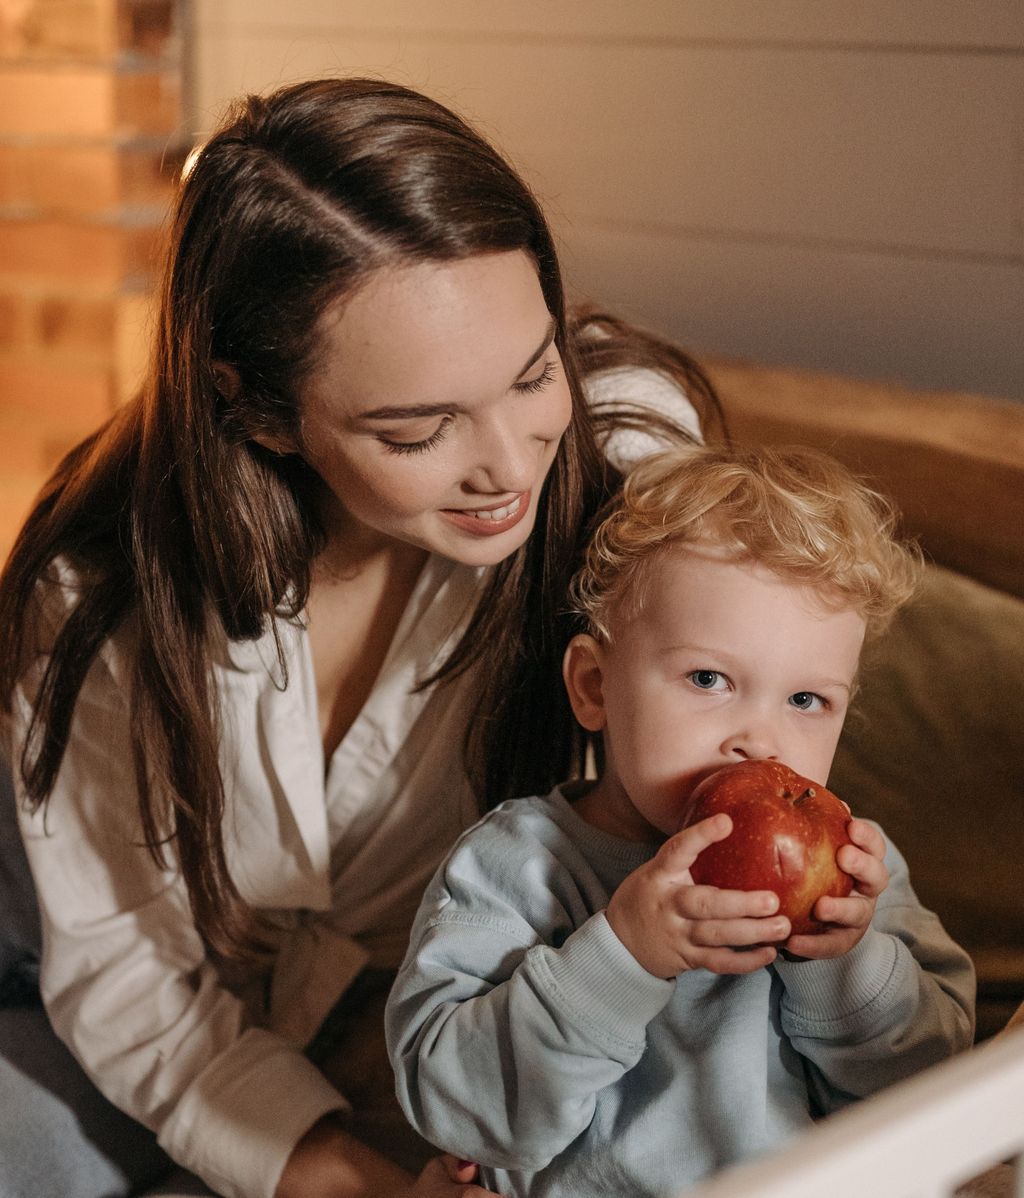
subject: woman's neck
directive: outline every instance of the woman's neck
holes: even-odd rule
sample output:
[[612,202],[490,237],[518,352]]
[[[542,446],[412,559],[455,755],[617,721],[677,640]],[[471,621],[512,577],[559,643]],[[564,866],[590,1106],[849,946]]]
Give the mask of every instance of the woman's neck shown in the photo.
[[354,546],[348,541],[330,541],[314,565],[312,583],[307,603],[308,634],[318,698],[319,723],[326,764],[361,711],[374,686],[428,554],[424,549],[384,538],[375,544],[367,540]]

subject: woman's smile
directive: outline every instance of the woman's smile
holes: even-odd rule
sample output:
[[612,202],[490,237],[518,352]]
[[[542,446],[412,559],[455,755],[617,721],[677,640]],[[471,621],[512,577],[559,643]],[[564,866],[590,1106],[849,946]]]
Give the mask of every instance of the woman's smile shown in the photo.
[[443,515],[459,528],[478,536],[492,536],[507,531],[517,525],[529,510],[531,491],[521,493],[510,500],[489,507],[454,509],[443,509]]

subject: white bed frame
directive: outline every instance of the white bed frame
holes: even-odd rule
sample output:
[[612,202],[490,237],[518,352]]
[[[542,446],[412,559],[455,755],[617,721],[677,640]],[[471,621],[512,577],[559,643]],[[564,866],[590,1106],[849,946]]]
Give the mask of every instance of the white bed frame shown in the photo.
[[825,1120],[777,1154],[721,1172],[714,1180],[685,1192],[685,1198],[949,1198],[958,1186],[1000,1161],[1015,1160],[1015,1178],[1005,1175],[1000,1193],[1010,1198],[1024,1198],[1024,1031],[1022,1027]]

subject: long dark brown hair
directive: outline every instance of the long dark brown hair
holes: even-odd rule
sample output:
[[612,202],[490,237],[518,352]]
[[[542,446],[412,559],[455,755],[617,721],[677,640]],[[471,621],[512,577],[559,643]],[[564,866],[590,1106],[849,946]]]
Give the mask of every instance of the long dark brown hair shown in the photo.
[[[258,638],[281,619],[299,619],[307,601],[313,561],[325,542],[313,496],[317,481],[299,457],[272,454],[254,438],[284,437],[301,444],[296,396],[317,355],[317,322],[326,307],[386,262],[457,259],[483,253],[523,250],[534,260],[572,393],[573,414],[540,501],[535,531],[524,546],[495,569],[469,629],[433,684],[438,685],[488,657],[477,720],[467,738],[467,764],[485,806],[511,794],[542,790],[578,768],[580,746],[558,676],[566,629],[565,599],[588,523],[617,481],[604,462],[578,375],[634,361],[678,378],[707,416],[716,410],[712,389],[687,356],[610,318],[587,316],[596,338],[568,320],[553,240],[534,196],[500,155],[456,114],[416,92],[381,81],[313,80],[241,102],[196,157],[177,200],[151,370],[139,397],[66,457],[41,493],[0,578],[0,704],[10,713],[14,689],[35,660],[42,671],[18,764],[29,801],[38,807],[52,791],[66,750],[78,692],[99,648],[118,629],[132,644],[129,708],[140,814],[147,848],[162,868],[173,844],[199,932],[217,952],[239,956],[259,946],[258,922],[238,892],[227,867],[222,827],[226,799],[218,759],[220,732],[212,665],[218,643]],[[73,568],[77,601],[55,634],[41,645],[36,611],[59,558]],[[234,368],[240,385],[218,389],[220,363]]]

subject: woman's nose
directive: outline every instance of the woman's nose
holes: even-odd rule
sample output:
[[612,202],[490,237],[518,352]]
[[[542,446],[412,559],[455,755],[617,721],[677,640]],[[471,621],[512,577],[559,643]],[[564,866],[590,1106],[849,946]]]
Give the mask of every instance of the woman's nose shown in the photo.
[[482,430],[476,446],[475,464],[467,476],[467,485],[473,492],[503,494],[527,491],[536,483],[537,464],[545,443],[542,439],[511,421],[495,422]]

